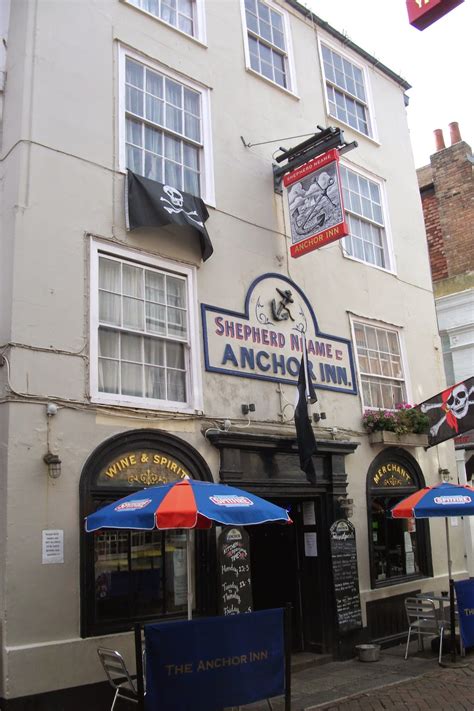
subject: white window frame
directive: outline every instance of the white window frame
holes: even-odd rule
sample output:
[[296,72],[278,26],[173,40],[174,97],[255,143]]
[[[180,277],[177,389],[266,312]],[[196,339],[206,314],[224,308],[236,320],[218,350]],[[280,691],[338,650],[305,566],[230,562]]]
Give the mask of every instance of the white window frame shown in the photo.
[[131,0],[120,0],[125,4],[129,5],[140,12],[161,23],[184,36],[206,46],[207,42],[205,14],[205,7],[204,0],[192,0],[194,4],[194,19],[195,33],[191,35],[160,17],[150,12],[143,8],[139,7]]
[[[386,190],[386,183],[383,179],[353,163],[346,159],[341,160],[341,166],[354,173],[372,182],[377,184],[380,192],[382,212],[384,221],[383,226],[383,235],[384,255],[386,259],[386,266],[384,267],[371,262],[366,261],[354,255],[349,253],[345,245],[345,238],[340,240],[341,249],[344,257],[372,268],[393,274],[396,274],[396,265],[392,239]],[[363,221],[367,221],[370,224],[378,224],[356,213],[352,213],[346,204],[344,207],[345,212]],[[342,177],[341,179],[341,191],[342,189]]]
[[201,98],[202,115],[201,119],[202,137],[200,185],[201,191],[200,197],[207,205],[215,207],[215,197],[212,138],[210,88],[164,66],[157,62],[122,44],[118,44],[118,71],[119,93],[118,110],[119,170],[126,174],[126,110],[125,95],[126,73],[126,59],[129,58],[199,93]]
[[[91,401],[100,404],[118,405],[130,407],[177,412],[194,413],[203,410],[200,349],[199,338],[197,288],[196,268],[142,253],[137,250],[116,246],[104,241],[92,238],[90,246],[90,383]],[[188,341],[185,347],[187,403],[161,400],[110,393],[99,392],[98,367],[99,350],[98,346],[99,320],[99,259],[102,255],[118,258],[146,268],[155,268],[186,279],[187,284],[188,332]]]
[[[360,324],[387,331],[391,331],[397,334],[400,351],[400,355],[403,372],[403,382],[405,389],[406,397],[406,401],[411,403],[412,392],[408,366],[408,361],[402,327],[397,325],[379,320],[367,318],[354,313],[349,313],[350,326],[358,384],[362,414],[367,410],[379,411],[387,408],[378,408],[364,403],[363,394],[361,371],[359,364],[359,358],[355,333],[355,324]],[[394,379],[389,376],[377,375],[373,374],[374,379],[378,377],[393,381]]]
[[279,5],[275,4],[272,0],[262,0],[263,3],[283,17],[284,37],[286,45],[286,52],[284,53],[286,57],[287,75],[288,86],[284,87],[252,68],[250,60],[250,55],[248,37],[248,31],[245,4],[245,0],[240,0],[243,38],[246,71],[262,79],[271,85],[286,93],[297,96],[296,74],[289,16],[287,12]]
[[[329,38],[325,37],[319,37],[318,47],[326,110],[326,114],[359,135],[376,143],[379,144],[375,111],[368,71],[367,66],[361,63],[360,57],[337,44]],[[329,103],[329,99],[327,89],[328,82],[346,95],[360,102],[360,100],[326,77],[323,58],[322,45],[326,45],[331,50],[358,68],[362,73],[364,81],[364,87],[366,94],[366,103],[368,118],[369,134],[364,133],[341,119],[331,112]]]

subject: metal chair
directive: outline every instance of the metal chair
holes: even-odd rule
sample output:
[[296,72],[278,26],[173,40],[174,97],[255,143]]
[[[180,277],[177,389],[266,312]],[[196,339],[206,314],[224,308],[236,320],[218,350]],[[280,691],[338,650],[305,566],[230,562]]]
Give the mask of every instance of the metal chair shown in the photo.
[[115,690],[115,694],[110,711],[113,711],[117,699],[120,698],[138,704],[138,691],[136,683],[136,676],[130,675],[122,656],[118,651],[106,648],[98,647],[97,652],[107,677],[110,683]]
[[442,616],[438,616],[438,611],[434,601],[430,599],[420,599],[413,597],[407,597],[404,602],[409,627],[405,655],[405,661],[408,656],[408,651],[412,630],[417,632],[418,638],[418,648],[424,650],[423,636],[431,636],[440,635],[439,649],[438,662],[441,663],[444,630],[445,628],[445,622]]

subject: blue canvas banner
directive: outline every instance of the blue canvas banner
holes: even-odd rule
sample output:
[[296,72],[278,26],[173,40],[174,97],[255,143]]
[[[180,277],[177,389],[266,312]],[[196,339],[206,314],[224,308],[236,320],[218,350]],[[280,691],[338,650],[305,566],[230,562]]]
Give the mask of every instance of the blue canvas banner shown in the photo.
[[460,627],[463,643],[466,648],[474,646],[474,578],[455,582],[455,586],[459,618]]
[[181,711],[186,708],[195,711],[220,711],[223,707],[244,705],[255,701],[284,694],[284,612],[281,608],[244,614],[147,625],[144,628],[146,647],[146,688],[145,705],[146,711]]

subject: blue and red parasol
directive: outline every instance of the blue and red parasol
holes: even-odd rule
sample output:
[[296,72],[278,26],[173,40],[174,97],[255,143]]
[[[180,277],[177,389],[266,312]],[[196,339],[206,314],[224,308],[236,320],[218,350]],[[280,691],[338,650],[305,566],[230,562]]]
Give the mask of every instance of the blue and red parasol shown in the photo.
[[426,518],[441,517],[445,518],[445,525],[447,545],[450,598],[451,653],[453,662],[456,658],[455,633],[455,619],[454,582],[452,576],[452,566],[449,534],[448,517],[465,516],[474,516],[474,488],[468,485],[462,485],[447,483],[441,483],[431,487],[426,487],[412,494],[394,506],[391,510],[391,518]]
[[242,526],[275,522],[292,523],[287,511],[264,499],[246,491],[225,485],[188,479],[140,490],[129,495],[100,509],[85,518],[85,528],[88,533],[104,528],[142,530],[150,530],[187,529],[187,545],[188,619],[192,616],[191,566],[191,547],[189,533],[190,529],[210,529],[213,522],[224,526],[229,525]]

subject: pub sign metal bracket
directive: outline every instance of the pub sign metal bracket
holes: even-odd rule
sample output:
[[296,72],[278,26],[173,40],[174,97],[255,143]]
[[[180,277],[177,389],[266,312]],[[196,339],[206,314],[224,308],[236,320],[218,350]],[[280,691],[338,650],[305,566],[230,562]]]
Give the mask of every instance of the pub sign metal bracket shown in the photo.
[[299,167],[314,158],[325,153],[334,148],[338,150],[339,154],[343,154],[359,146],[356,140],[348,144],[344,138],[343,129],[331,127],[325,128],[318,125],[319,132],[315,134],[310,138],[284,152],[275,159],[278,164],[287,161],[283,166],[273,164],[274,190],[277,194],[282,194],[282,181],[285,174]]

